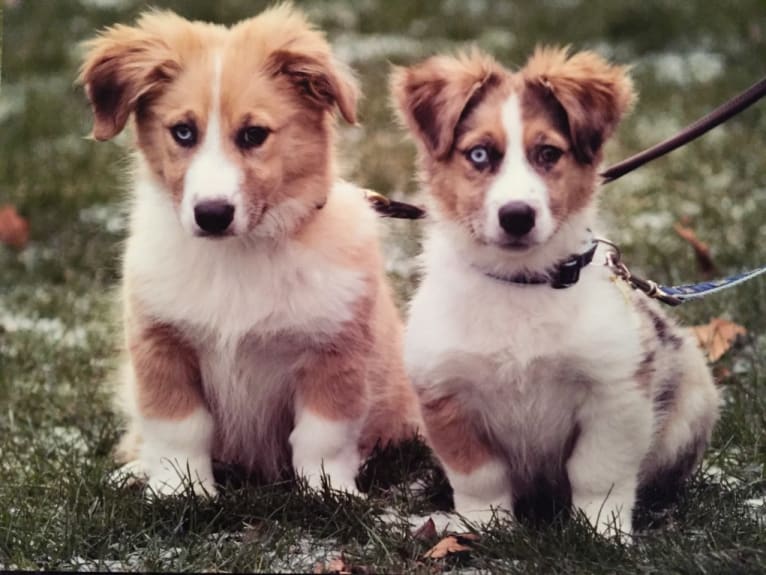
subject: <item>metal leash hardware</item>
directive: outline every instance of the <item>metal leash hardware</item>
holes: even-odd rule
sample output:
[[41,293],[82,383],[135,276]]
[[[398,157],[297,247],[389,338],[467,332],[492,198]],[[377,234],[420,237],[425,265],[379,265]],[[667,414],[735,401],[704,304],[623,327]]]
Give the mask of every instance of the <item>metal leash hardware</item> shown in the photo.
[[606,245],[610,248],[606,255],[606,264],[613,272],[616,276],[630,285],[633,289],[637,289],[649,297],[657,300],[668,305],[675,306],[682,304],[683,300],[665,292],[660,285],[653,281],[639,277],[632,273],[622,259],[622,255],[618,246],[614,243],[603,238],[596,237],[594,240],[599,243]]

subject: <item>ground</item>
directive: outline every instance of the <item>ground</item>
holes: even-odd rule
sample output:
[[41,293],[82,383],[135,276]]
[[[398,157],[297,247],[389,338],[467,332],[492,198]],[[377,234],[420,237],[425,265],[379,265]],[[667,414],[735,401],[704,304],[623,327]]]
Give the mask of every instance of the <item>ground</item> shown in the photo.
[[[90,128],[86,100],[74,81],[80,53],[77,43],[105,24],[132,20],[145,4],[134,0],[4,0],[0,109],[0,204],[13,204],[31,224],[31,240],[23,251],[0,246],[0,568],[190,570],[310,570],[343,552],[347,565],[387,572],[440,570],[530,572],[762,572],[766,567],[765,493],[766,424],[766,281],[760,280],[678,310],[681,320],[693,325],[721,315],[747,327],[749,336],[715,365],[726,395],[723,414],[703,467],[679,502],[663,513],[642,513],[642,528],[632,545],[602,541],[579,522],[512,529],[500,520],[483,533],[471,552],[441,561],[421,558],[435,539],[411,537],[406,517],[445,507],[443,479],[422,444],[380,456],[366,475],[373,488],[369,501],[315,493],[289,485],[263,487],[229,481],[219,500],[209,503],[190,497],[147,504],[138,491],[106,480],[120,427],[110,408],[108,385],[119,349],[119,330],[112,305],[125,226],[123,206],[128,161],[125,140],[102,145],[84,138]],[[357,68],[365,92],[360,127],[344,129],[340,138],[344,174],[358,183],[396,197],[413,197],[413,147],[393,124],[385,89],[390,63],[406,63],[439,50],[451,50],[475,41],[508,65],[520,65],[537,42],[572,44],[632,65],[641,101],[607,149],[607,161],[615,161],[666,137],[760,77],[766,48],[766,5],[760,0],[730,2],[648,0],[640,3],[605,0],[549,0],[540,2],[317,0],[301,4],[329,34],[341,57]],[[691,248],[672,231],[674,222],[685,218],[708,244],[721,274],[766,264],[766,102],[691,145],[603,189],[603,206],[614,239],[639,271],[659,281],[676,283],[700,278]],[[389,271],[403,306],[417,281],[412,257],[418,248],[418,223],[386,222]],[[173,8],[188,16],[228,23],[257,12],[265,3],[251,0],[156,0],[153,5]],[[386,487],[418,481],[420,490]]]

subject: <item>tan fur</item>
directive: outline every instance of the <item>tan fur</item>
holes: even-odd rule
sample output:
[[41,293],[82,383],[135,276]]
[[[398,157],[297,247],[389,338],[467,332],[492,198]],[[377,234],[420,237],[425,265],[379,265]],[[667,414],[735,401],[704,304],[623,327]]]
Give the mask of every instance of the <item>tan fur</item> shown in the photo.
[[370,320],[373,342],[369,360],[367,376],[370,387],[370,405],[360,443],[363,453],[369,453],[370,449],[377,443],[384,445],[410,438],[417,433],[420,422],[416,398],[405,370],[402,360],[403,335],[398,311],[387,283],[380,282],[378,295]]
[[429,444],[435,451],[444,464],[460,473],[469,473],[479,468],[497,455],[492,452],[487,441],[479,435],[473,414],[468,413],[459,398],[455,396],[443,396],[435,398],[421,397],[421,411]]
[[318,248],[335,262],[351,269],[368,269],[368,296],[356,302],[353,320],[345,325],[342,332],[317,353],[311,355],[302,371],[300,388],[311,410],[330,419],[354,418],[367,413],[361,444],[363,452],[368,452],[376,442],[384,444],[410,436],[415,432],[417,419],[417,402],[402,365],[402,336],[401,321],[383,272],[383,261],[376,242],[370,241],[354,244],[347,242],[348,231],[358,227],[365,216],[358,212],[359,204],[348,205],[331,195],[326,206],[296,234],[298,242]]
[[177,78],[183,65],[197,54],[204,44],[203,37],[220,34],[219,27],[198,23],[191,23],[169,12],[149,12],[142,16],[135,27],[116,25],[103,31],[101,35],[82,44],[87,56],[81,68],[79,80],[86,88],[86,93],[93,107],[94,113],[93,137],[98,140],[106,140],[113,137],[123,129],[130,115],[141,102],[151,98],[165,89],[167,85]]
[[593,52],[585,51],[570,56],[568,48],[538,47],[521,72],[527,83],[545,88],[557,99],[566,112],[575,153],[578,160],[587,163],[598,162],[602,144],[613,132],[622,116],[629,111],[635,100],[635,93],[626,67],[612,65]]
[[[454,152],[438,162],[428,158],[425,163],[425,176],[431,183],[432,194],[441,209],[447,216],[456,220],[470,222],[481,209],[485,195],[494,175],[492,171],[476,172],[465,157],[467,150],[476,145],[493,141],[500,149],[506,148],[505,135],[501,127],[499,103],[508,96],[513,88],[510,78],[506,75],[486,90],[481,99],[460,125],[453,128],[456,137],[454,141]],[[480,74],[483,69],[484,61],[480,60],[474,64],[478,67],[474,74]]]
[[145,317],[134,307],[126,316],[126,335],[133,373],[136,383],[138,409],[145,417],[169,419],[182,419],[204,404],[198,362],[194,349],[183,337],[180,330],[171,325],[155,322]]
[[531,157],[536,146],[543,145],[552,145],[565,151],[561,159],[551,168],[536,166],[539,174],[543,177],[550,195],[549,204],[556,221],[563,222],[570,215],[578,212],[588,205],[597,189],[597,164],[580,162],[575,149],[576,143],[566,129],[568,114],[564,115],[558,105],[533,85],[526,81],[523,85],[521,96],[524,126],[524,144]]
[[394,70],[391,83],[394,100],[399,109],[406,109],[409,113],[405,115],[404,120],[408,127],[419,136],[427,151],[437,159],[443,159],[451,150],[454,138],[454,131],[467,104],[500,70],[497,64],[490,58],[476,51],[455,58],[439,56],[431,58],[419,66],[408,68],[398,68]]

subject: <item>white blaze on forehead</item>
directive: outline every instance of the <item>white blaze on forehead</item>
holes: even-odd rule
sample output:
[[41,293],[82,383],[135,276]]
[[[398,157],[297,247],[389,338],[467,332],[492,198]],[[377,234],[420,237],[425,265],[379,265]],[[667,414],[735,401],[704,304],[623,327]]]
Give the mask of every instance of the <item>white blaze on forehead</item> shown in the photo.
[[[227,135],[222,131],[221,110],[222,52],[217,52],[213,58],[213,80],[211,84],[211,103],[206,126],[198,126],[202,140],[185,176],[181,218],[185,227],[192,232],[198,229],[194,220],[194,207],[199,203],[212,200],[225,200],[235,206],[234,220],[232,228],[235,233],[244,231],[247,223],[243,198],[240,188],[242,180],[241,170],[226,154],[224,144]],[[206,89],[203,85],[198,89]]]
[[531,238],[543,241],[552,233],[554,227],[548,203],[548,192],[544,181],[529,163],[524,143],[524,127],[521,102],[517,93],[512,93],[502,106],[501,115],[502,126],[506,136],[506,150],[497,174],[487,193],[485,201],[485,234],[489,240],[502,240],[504,233],[499,225],[498,212],[501,206],[512,201],[527,202],[536,212],[536,220],[535,227],[530,233]]

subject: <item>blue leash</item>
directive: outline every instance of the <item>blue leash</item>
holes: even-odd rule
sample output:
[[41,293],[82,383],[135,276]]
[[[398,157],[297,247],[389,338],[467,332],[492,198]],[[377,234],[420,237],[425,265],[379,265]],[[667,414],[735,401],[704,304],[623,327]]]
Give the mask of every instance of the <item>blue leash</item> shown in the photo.
[[708,295],[739,285],[762,274],[766,273],[766,265],[717,280],[671,286],[662,285],[647,279],[642,278],[632,273],[622,260],[621,252],[616,244],[601,238],[596,238],[595,241],[607,245],[610,249],[606,257],[606,265],[620,278],[625,281],[632,287],[639,290],[649,297],[669,305],[676,306],[691,300],[703,298]]
[[668,295],[680,300],[681,303],[694,299],[698,299],[706,296],[726,289],[741,284],[766,272],[766,265],[755,269],[737,274],[718,280],[673,286],[666,286],[662,285],[658,286],[659,290]]

